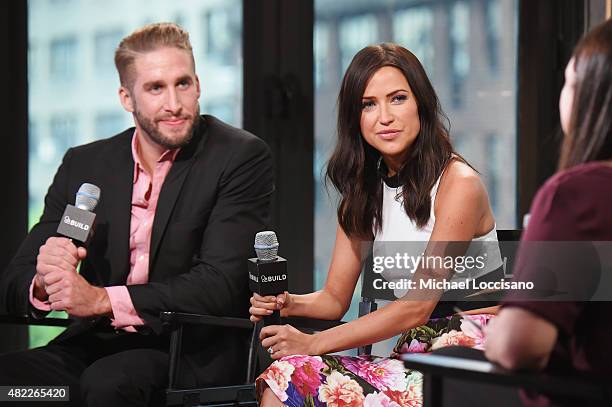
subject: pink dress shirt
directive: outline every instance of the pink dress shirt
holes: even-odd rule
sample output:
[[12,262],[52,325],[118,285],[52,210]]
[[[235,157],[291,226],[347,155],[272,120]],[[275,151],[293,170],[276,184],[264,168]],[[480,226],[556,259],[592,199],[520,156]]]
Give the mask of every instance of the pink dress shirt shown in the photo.
[[[126,285],[147,283],[149,270],[149,253],[152,228],[160,191],[166,177],[171,168],[179,150],[167,150],[161,155],[156,163],[153,176],[147,173],[140,161],[138,139],[135,133],[132,139],[132,155],[135,162],[133,176],[133,188],[131,204],[131,216],[129,246],[130,250],[130,271],[127,278]],[[133,305],[126,286],[111,286],[105,288],[109,297],[113,313],[112,324],[115,328],[135,332],[135,326],[144,325],[144,321],[139,317]],[[50,302],[37,300],[33,295],[33,281],[30,287],[30,301],[35,308],[44,311],[50,311]]]

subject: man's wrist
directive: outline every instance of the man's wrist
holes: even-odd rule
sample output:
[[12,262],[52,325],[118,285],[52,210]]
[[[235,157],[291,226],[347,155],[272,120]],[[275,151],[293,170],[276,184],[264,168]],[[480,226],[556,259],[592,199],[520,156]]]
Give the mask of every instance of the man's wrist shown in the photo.
[[102,316],[113,317],[113,312],[111,303],[106,289],[101,287],[95,287],[97,294],[96,299],[97,297],[96,306],[96,315]]

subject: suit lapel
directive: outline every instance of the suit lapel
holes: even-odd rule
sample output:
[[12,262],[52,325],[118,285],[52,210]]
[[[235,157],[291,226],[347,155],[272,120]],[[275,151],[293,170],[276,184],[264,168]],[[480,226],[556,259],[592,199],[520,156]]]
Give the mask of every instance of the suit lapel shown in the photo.
[[[131,137],[126,136],[126,141],[109,159],[109,164],[106,175],[107,179],[106,186],[102,191],[102,199],[104,199],[108,214],[109,235],[108,248],[111,267],[110,285],[124,285],[129,271],[129,239],[131,215],[131,205],[133,181],[134,162],[131,152]],[[133,133],[134,129],[127,130]]]
[[183,185],[198,154],[205,142],[206,136],[205,132],[206,124],[205,120],[201,118],[196,128],[194,136],[192,140],[187,146],[183,147],[177,156],[162,186],[154,219],[153,227],[150,246],[149,261],[149,278],[153,271],[162,237],[163,237],[167,225]]

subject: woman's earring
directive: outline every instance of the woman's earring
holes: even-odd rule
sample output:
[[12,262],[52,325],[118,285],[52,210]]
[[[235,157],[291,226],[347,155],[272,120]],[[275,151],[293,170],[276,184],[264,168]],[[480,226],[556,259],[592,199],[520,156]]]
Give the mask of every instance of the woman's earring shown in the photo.
[[382,161],[382,156],[380,156],[377,162],[377,173],[380,174]]

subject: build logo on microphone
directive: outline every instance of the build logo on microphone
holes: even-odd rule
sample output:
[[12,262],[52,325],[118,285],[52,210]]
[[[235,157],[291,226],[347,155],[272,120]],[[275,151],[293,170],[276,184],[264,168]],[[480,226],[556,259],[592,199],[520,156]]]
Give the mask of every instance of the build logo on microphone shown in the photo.
[[287,279],[287,275],[285,274],[281,274],[283,275],[272,275],[268,276],[264,275],[261,276],[261,282],[265,283],[269,282],[273,282],[285,280]]
[[72,205],[67,205],[61,221],[58,226],[57,232],[61,235],[85,244],[92,235],[93,230],[92,230],[96,217],[95,213],[78,208]]
[[69,216],[65,216],[64,219],[64,223],[65,223],[71,226],[76,227],[85,231],[88,231],[90,228],[90,226],[81,222],[78,221],[70,218]]

